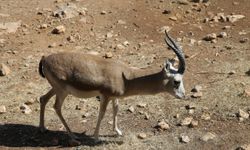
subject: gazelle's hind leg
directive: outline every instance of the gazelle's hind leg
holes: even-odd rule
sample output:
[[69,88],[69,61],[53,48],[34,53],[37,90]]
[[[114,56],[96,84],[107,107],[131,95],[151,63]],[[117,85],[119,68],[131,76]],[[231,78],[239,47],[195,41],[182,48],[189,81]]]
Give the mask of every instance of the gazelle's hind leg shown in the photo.
[[48,90],[48,93],[40,97],[40,120],[39,127],[41,132],[44,132],[46,130],[44,126],[44,119],[45,107],[46,105],[50,99],[52,97],[56,94],[55,93],[53,89],[52,88],[49,92]]
[[63,124],[67,131],[69,135],[72,139],[78,139],[78,137],[74,135],[71,131],[64,118],[62,114],[61,109],[63,103],[68,94],[66,92],[62,91],[58,92],[56,94],[56,100],[54,106],[54,108],[60,120]]
[[121,136],[122,134],[121,130],[119,130],[117,123],[117,115],[119,108],[119,106],[118,99],[114,99],[112,100],[113,108],[113,129],[117,134]]
[[99,137],[99,133],[101,122],[105,114],[107,106],[109,102],[109,101],[108,97],[107,97],[103,95],[102,94],[100,101],[100,105],[98,119],[96,127],[94,134],[94,137],[97,141]]

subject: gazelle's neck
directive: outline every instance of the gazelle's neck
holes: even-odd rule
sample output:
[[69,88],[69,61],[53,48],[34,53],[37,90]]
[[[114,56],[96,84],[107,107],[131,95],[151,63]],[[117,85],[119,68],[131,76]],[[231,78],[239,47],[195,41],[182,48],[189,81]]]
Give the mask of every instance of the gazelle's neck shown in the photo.
[[155,94],[164,91],[164,86],[163,82],[164,78],[164,73],[162,69],[137,69],[133,70],[132,78],[126,80],[125,83],[125,95],[129,95],[146,94],[144,95],[151,94]]

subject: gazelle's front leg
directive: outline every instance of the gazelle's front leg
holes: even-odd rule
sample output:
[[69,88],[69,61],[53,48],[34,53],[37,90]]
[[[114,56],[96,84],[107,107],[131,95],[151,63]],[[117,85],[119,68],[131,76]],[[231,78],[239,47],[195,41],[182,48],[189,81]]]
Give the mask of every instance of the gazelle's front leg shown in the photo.
[[113,129],[117,134],[121,136],[122,134],[121,130],[119,130],[117,123],[117,115],[119,108],[118,103],[119,105],[118,100],[119,99],[114,99],[112,100],[113,108]]
[[109,102],[109,101],[108,97],[107,97],[103,95],[102,94],[100,101],[100,105],[98,119],[96,127],[94,134],[94,137],[97,141],[99,137],[99,133],[101,122],[105,114],[107,106]]

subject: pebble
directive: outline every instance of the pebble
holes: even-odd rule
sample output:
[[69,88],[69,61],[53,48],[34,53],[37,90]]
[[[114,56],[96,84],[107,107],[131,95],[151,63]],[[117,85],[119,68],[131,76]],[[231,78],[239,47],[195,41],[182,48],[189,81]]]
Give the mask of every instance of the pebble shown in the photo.
[[86,24],[87,22],[87,18],[86,17],[82,17],[79,21],[82,23]]
[[211,117],[208,113],[204,113],[201,115],[201,119],[206,120],[206,121],[211,119]]
[[121,44],[117,44],[115,48],[115,49],[122,50],[126,48]]
[[198,125],[198,121],[196,120],[192,120],[191,124],[190,125],[191,128],[197,127]]
[[186,135],[182,135],[180,138],[180,141],[184,143],[189,143],[190,142],[190,138]]
[[123,44],[125,46],[129,46],[130,43],[128,41],[124,41]]
[[238,114],[238,116],[244,118],[244,119],[248,119],[249,118],[249,114],[243,110],[241,109],[239,109]]
[[21,112],[25,114],[30,114],[32,111],[28,105],[24,104],[23,103],[20,107]]
[[113,36],[112,32],[108,32],[106,35],[106,38],[112,38]]
[[167,26],[164,26],[157,30],[158,33],[165,33],[166,30],[167,32],[171,30],[171,27]]
[[41,24],[39,28],[41,29],[45,29],[49,27],[48,26],[47,24],[43,24],[42,25]]
[[11,70],[10,71],[9,67],[2,63],[0,65],[0,76],[8,76],[6,75],[10,74]]
[[118,24],[122,25],[125,24],[126,24],[126,22],[122,20],[118,20],[117,23]]
[[139,133],[137,137],[140,139],[145,139],[147,137],[146,133]]
[[145,103],[140,103],[136,105],[138,106],[137,107],[141,108],[145,108],[147,104]]
[[242,38],[241,40],[240,38],[240,43],[245,43],[249,41],[249,38]]
[[223,38],[227,37],[227,33],[225,32],[220,32],[218,35],[218,37]]
[[0,114],[6,113],[7,111],[5,106],[3,105],[1,105],[0,108]]
[[176,16],[172,16],[168,18],[173,21],[177,21],[177,17]]
[[228,21],[232,23],[233,23],[241,19],[245,18],[245,16],[243,15],[228,15],[227,18]]
[[201,92],[202,90],[202,86],[200,85],[196,85],[192,88],[191,92]]
[[203,141],[206,142],[215,138],[216,136],[216,135],[210,132],[208,132],[199,139]]
[[196,92],[192,93],[191,97],[194,98],[200,98],[204,95],[203,94],[202,92]]
[[211,41],[217,38],[217,35],[214,33],[210,33],[212,34],[207,34],[203,39],[206,41]]
[[104,15],[108,13],[105,11],[101,11],[101,13],[99,14]]
[[128,109],[129,112],[133,113],[135,110],[136,109],[132,106],[131,105]]
[[224,26],[222,29],[224,30],[229,29],[231,29],[231,26]]
[[148,113],[145,113],[145,115],[144,119],[149,120],[150,116]]
[[67,36],[67,40],[71,43],[74,43],[76,40],[75,39],[71,34],[68,38]]
[[190,125],[193,119],[193,117],[187,117],[183,119],[180,124],[182,126],[186,126]]
[[242,145],[236,148],[236,150],[250,150],[250,144],[246,144]]
[[63,25],[60,25],[56,27],[52,30],[52,33],[57,34],[65,33],[66,29]]
[[113,56],[114,55],[110,52],[105,53],[105,56],[103,57],[108,58],[112,58]]
[[0,39],[0,44],[3,44],[7,41],[5,39]]
[[57,46],[57,44],[55,43],[53,43],[48,46],[49,48],[53,48]]
[[169,124],[166,123],[166,122],[162,120],[162,121],[159,122],[156,126],[156,128],[163,130],[168,130],[170,128]]
[[184,5],[188,5],[189,3],[189,1],[187,0],[178,0],[178,4]]
[[249,97],[250,97],[250,88],[246,88],[244,91],[244,96]]
[[35,103],[35,99],[30,99],[24,103],[27,105],[31,105]]

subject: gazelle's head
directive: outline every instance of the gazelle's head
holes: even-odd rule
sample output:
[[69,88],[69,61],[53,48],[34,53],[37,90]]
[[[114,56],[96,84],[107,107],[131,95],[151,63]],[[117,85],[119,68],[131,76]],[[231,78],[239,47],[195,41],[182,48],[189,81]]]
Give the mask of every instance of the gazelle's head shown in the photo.
[[173,63],[168,60],[166,62],[164,66],[164,70],[165,76],[168,81],[166,84],[166,87],[172,91],[168,91],[178,98],[185,98],[185,90],[183,82],[183,77],[185,70],[185,60],[183,52],[180,48],[168,34],[165,30],[166,36],[165,41],[168,46],[174,51],[177,56],[179,60],[179,65],[178,69],[174,68]]

